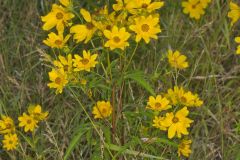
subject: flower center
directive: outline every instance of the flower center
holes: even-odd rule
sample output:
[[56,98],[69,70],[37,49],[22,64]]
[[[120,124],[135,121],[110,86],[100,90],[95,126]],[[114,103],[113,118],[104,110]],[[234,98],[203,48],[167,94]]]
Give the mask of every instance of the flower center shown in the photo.
[[9,143],[10,145],[14,143],[13,142],[12,140],[9,140]]
[[102,110],[102,114],[106,113],[107,111],[104,107]]
[[162,107],[161,106],[161,103],[157,103],[159,102],[155,103],[155,107],[158,108]]
[[141,27],[142,31],[144,32],[148,32],[149,30],[150,29],[148,24],[143,24]]
[[107,25],[106,28],[106,30],[111,30],[112,26],[111,28],[111,25]]
[[181,97],[180,99],[182,103],[186,103],[187,101],[188,100],[184,97]]
[[89,60],[85,58],[84,57],[81,61],[83,65],[85,65],[89,63]]
[[63,14],[60,12],[59,11],[56,15],[56,18],[59,20],[63,18]]
[[183,143],[182,142],[179,146],[179,148],[184,149],[185,148],[185,144]]
[[31,124],[32,122],[32,120],[28,119],[27,122],[27,124]]
[[64,71],[68,71],[68,66],[66,65],[62,68],[64,68]]
[[6,129],[9,129],[13,126],[9,123],[6,124]]
[[118,36],[114,36],[116,37],[113,37],[113,39],[115,43],[119,43],[120,42],[120,38]]
[[197,3],[192,5],[192,9],[196,9],[197,7],[198,4],[199,6],[199,2],[197,2]]
[[61,45],[62,43],[62,41],[60,40],[56,40],[55,43],[57,45]]
[[60,84],[61,82],[61,78],[59,77],[58,76],[55,80],[56,85],[57,84]]
[[87,23],[86,26],[88,30],[92,30],[94,27],[95,26],[91,23]]
[[176,117],[175,116],[172,120],[173,123],[175,123],[179,122],[179,119]]
[[147,8],[148,6],[145,2],[143,5],[142,3],[142,8]]

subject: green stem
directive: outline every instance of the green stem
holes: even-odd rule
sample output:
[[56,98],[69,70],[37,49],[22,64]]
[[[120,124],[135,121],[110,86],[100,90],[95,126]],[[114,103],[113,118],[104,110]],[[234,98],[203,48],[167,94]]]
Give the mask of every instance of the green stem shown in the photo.
[[[88,113],[81,102],[78,98],[74,91],[69,87],[69,89],[74,97],[81,107],[90,121],[92,125],[97,133],[99,135],[100,139],[105,146],[106,143],[104,141],[104,139],[98,130],[96,126],[92,120]],[[113,156],[110,150],[107,148],[108,151],[111,157],[113,158]]]

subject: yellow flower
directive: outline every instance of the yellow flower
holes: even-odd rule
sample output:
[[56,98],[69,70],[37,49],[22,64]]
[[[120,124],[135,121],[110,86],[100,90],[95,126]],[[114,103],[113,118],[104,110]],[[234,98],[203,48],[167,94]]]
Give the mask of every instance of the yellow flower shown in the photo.
[[67,35],[64,39],[63,35],[62,31],[61,33],[60,31],[58,35],[52,32],[48,34],[48,38],[45,40],[43,40],[43,43],[52,48],[58,48],[60,49],[64,47],[70,37],[70,35]]
[[123,27],[119,29],[117,28],[119,27],[115,26],[112,29],[112,31],[106,30],[104,30],[104,33],[105,37],[109,39],[105,44],[105,47],[110,47],[111,50],[118,48],[122,49],[123,51],[125,47],[129,46],[129,43],[126,41],[129,39],[130,35],[127,31],[126,33],[126,29]]
[[10,117],[2,115],[1,117],[0,124],[0,134],[9,134],[15,132],[15,127],[13,119]]
[[164,126],[163,123],[165,118],[163,117],[162,117],[158,116],[160,117],[156,116],[155,117],[153,121],[153,125],[152,126],[156,128],[160,128],[158,129],[166,131],[167,129],[168,128]]
[[73,18],[74,18],[74,14],[71,13],[66,9],[59,5],[53,4],[51,12],[46,15],[47,16],[42,16],[41,19],[44,23],[43,28],[43,30],[49,30],[56,26],[56,27],[59,32],[63,32],[64,30],[64,26],[65,26],[69,23],[67,22]]
[[165,96],[170,100],[172,105],[176,105],[178,104],[183,105],[189,107],[200,107],[203,103],[202,99],[201,101],[197,94],[193,94],[192,92],[188,91],[186,92],[183,88],[183,87],[174,86],[174,89],[168,89],[168,93]]
[[147,18],[143,16],[135,18],[135,24],[130,26],[129,28],[137,34],[136,37],[136,42],[139,42],[142,38],[144,39],[146,43],[148,43],[150,42],[150,38],[157,39],[158,39],[157,33],[160,33],[161,31],[160,27],[158,23],[159,23],[159,19],[158,17],[154,17],[151,15],[147,17]]
[[178,97],[179,101],[179,103],[188,107],[195,107],[193,106],[200,107],[203,103],[203,101],[199,99],[198,95],[196,93],[195,95],[191,92],[189,91],[185,93],[180,97]]
[[84,70],[90,72],[90,69],[95,67],[98,62],[97,63],[96,59],[98,55],[96,54],[91,55],[90,51],[88,51],[84,50],[83,53],[83,57],[80,56],[76,54],[74,56],[75,59],[73,59],[73,66],[75,67],[74,70],[75,71],[82,71]]
[[201,3],[203,8],[206,8],[208,5],[212,0],[200,0],[200,4]]
[[32,133],[37,126],[37,120],[34,119],[34,117],[25,113],[23,113],[23,115],[19,117],[18,116],[19,123],[20,121],[19,125],[20,127],[24,127],[24,131],[26,132],[31,131]]
[[69,54],[65,57],[60,55],[58,57],[59,60],[57,60],[53,61],[54,66],[60,69],[63,69],[65,72],[70,73],[71,73],[73,69],[72,70],[73,66],[72,68],[73,65],[72,56],[73,55]]
[[42,121],[46,119],[48,115],[48,112],[42,112],[42,109],[40,105],[30,105],[28,108],[28,114],[29,112],[30,116],[33,116],[36,121]]
[[183,88],[183,87],[174,86],[174,88],[172,89],[168,89],[167,94],[164,96],[166,97],[172,102],[169,104],[176,105],[180,102],[178,101],[181,100],[181,96],[182,98],[185,93],[184,89]]
[[235,23],[240,19],[240,8],[236,3],[230,2],[230,11],[228,12],[228,16],[232,21],[231,22],[231,26]]
[[90,39],[91,41],[92,36],[93,36],[97,29],[96,25],[95,27],[95,22],[92,18],[90,14],[87,10],[83,9],[81,9],[80,12],[83,17],[87,23],[85,24],[81,24],[72,26],[70,30],[71,31],[69,32],[74,34],[74,37],[73,37],[76,41],[78,43],[84,41],[84,43],[87,43]]
[[80,82],[81,85],[86,85],[87,84],[87,80],[85,79],[81,79]]
[[194,19],[199,20],[202,14],[203,16],[204,14],[205,13],[203,4],[199,1],[201,0],[189,0],[187,1],[182,2],[182,7],[184,8],[183,12],[186,14],[189,14],[190,16],[190,18],[196,18]]
[[236,54],[240,54],[240,37],[236,37],[235,40],[235,42],[239,44],[237,47]]
[[136,6],[136,0],[116,0],[117,2],[117,4],[113,4],[113,8],[115,11],[126,10],[124,11],[129,11],[131,12]]
[[151,0],[137,0],[136,3],[136,5],[138,9],[145,9],[149,12],[152,12],[158,9],[159,9],[164,6],[164,2],[160,1],[156,2],[151,2]]
[[63,69],[52,69],[52,71],[48,73],[50,81],[52,82],[48,83],[48,87],[51,88],[56,88],[56,94],[61,93],[62,93],[63,88],[67,85],[68,82],[67,75],[64,71]]
[[193,121],[191,119],[187,118],[188,113],[189,115],[189,110],[188,112],[187,107],[185,107],[178,111],[177,111],[175,115],[174,114],[173,112],[169,113],[166,113],[166,116],[163,122],[162,123],[163,127],[167,127],[168,129],[168,138],[171,139],[172,139],[176,134],[178,138],[181,138],[182,134],[184,135],[188,135],[190,133],[187,130],[187,129]]
[[172,107],[169,105],[169,100],[167,98],[160,96],[162,95],[157,95],[157,97],[155,98],[152,96],[150,96],[148,102],[147,101],[147,106],[146,108],[157,111],[167,110],[168,109]]
[[72,6],[72,0],[59,0],[62,5],[68,8],[71,8]]
[[171,67],[180,69],[184,69],[188,67],[188,65],[189,67],[188,62],[186,62],[187,57],[184,55],[183,55],[178,51],[172,52],[174,51],[170,50],[168,52],[168,61],[171,66]]
[[198,94],[195,94],[194,97],[194,106],[199,107],[203,105],[203,101],[198,97]]
[[180,157],[182,155],[186,157],[190,157],[189,156],[191,152],[191,150],[190,146],[192,142],[191,140],[183,139],[179,145],[178,146],[178,156]]
[[18,138],[16,134],[8,134],[4,135],[4,138],[2,142],[3,144],[3,148],[7,150],[7,151],[16,149],[18,144]]
[[96,119],[100,118],[100,119],[109,117],[111,115],[112,111],[112,107],[109,101],[105,102],[106,101],[98,101],[97,103],[93,108],[93,109],[92,113],[94,114],[94,118]]

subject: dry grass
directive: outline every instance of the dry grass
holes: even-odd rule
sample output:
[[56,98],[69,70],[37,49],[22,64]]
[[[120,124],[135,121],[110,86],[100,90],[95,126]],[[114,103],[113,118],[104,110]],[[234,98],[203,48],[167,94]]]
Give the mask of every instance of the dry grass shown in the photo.
[[[208,11],[207,15],[198,23],[191,21],[182,14],[179,4],[170,0],[166,0],[168,6],[167,11],[162,13],[162,26],[164,30],[160,36],[160,40],[155,45],[155,50],[161,53],[165,51],[161,48],[170,44],[172,48],[177,48],[185,52],[188,56],[192,65],[188,72],[184,73],[182,79],[185,85],[199,93],[205,103],[204,107],[198,110],[195,115],[196,121],[192,129],[193,147],[193,153],[190,159],[195,160],[240,160],[240,155],[239,151],[240,145],[240,95],[240,61],[239,57],[234,55],[234,48],[233,37],[240,34],[236,27],[234,31],[230,29],[226,16],[228,5],[224,0],[214,0]],[[67,93],[61,96],[56,96],[46,87],[48,69],[40,61],[40,54],[38,48],[44,48],[41,44],[43,37],[39,16],[45,12],[48,8],[43,7],[46,1],[42,1],[0,0],[0,93],[0,113],[13,116],[16,120],[18,115],[24,111],[29,103],[39,103],[50,111],[50,117],[47,124],[40,129],[41,136],[39,137],[41,142],[35,151],[44,157],[37,157],[41,159],[57,160],[61,159],[74,133],[87,121],[74,98]],[[138,61],[134,64],[136,68],[143,68],[148,75],[153,78],[153,84],[155,84],[156,90],[171,86],[167,79],[162,79],[160,74],[157,78],[154,72],[159,62],[158,55],[152,55],[146,52],[144,57],[142,53],[137,56]],[[91,154],[91,147],[87,147],[86,143],[94,144],[92,137],[96,136],[92,131],[86,138],[74,151],[70,159],[87,159],[86,155],[97,154],[101,151]],[[34,159],[32,152],[27,149],[25,144],[22,149],[26,151],[26,155],[18,155],[16,158],[1,150],[0,153],[0,159],[6,160],[11,159],[17,159],[22,156],[29,159]],[[139,91],[139,96],[135,92],[135,97],[142,97],[136,100],[138,103],[146,95]],[[147,67],[140,62],[149,62]],[[145,47],[145,52],[149,49]],[[161,85],[166,83],[166,87]]]

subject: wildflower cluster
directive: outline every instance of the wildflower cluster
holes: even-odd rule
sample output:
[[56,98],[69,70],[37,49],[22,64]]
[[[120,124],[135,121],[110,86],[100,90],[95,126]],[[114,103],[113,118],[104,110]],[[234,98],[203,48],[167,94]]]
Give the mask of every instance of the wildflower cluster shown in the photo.
[[[167,93],[162,93],[156,96],[157,97],[150,96],[147,103],[146,109],[150,109],[150,110],[154,111],[154,117],[152,126],[162,131],[167,131],[169,140],[175,137],[180,139],[184,136],[190,135],[188,130],[193,122],[193,120],[188,117],[190,108],[195,107],[199,107],[203,105],[203,101],[199,98],[198,94],[195,94],[190,91],[185,90],[182,86],[176,86],[167,90]],[[168,61],[171,67],[175,69],[178,72],[177,70],[181,70],[187,68],[189,65],[187,61],[187,57],[178,51],[173,52],[172,50],[168,50]],[[178,155],[181,156],[189,157],[191,150],[190,148],[191,140],[188,140],[189,138],[184,137],[178,146]]]
[[18,138],[17,136],[14,122],[12,118],[8,116],[2,115],[1,114],[0,127],[0,134],[3,135],[3,141],[2,139],[3,148],[7,150],[7,151],[11,150],[16,149],[16,148],[18,144]]
[[46,119],[48,115],[48,112],[42,112],[42,109],[40,105],[30,105],[28,108],[28,113],[25,113],[24,111],[23,115],[18,117],[19,123],[20,121],[19,126],[22,127],[23,127],[25,132],[30,132],[28,131],[33,132],[37,127],[39,122],[40,122]]
[[[158,38],[157,34],[161,32],[159,21],[159,14],[155,11],[164,5],[164,2],[154,2],[142,0],[125,1],[118,0],[116,4],[113,4],[113,12],[109,12],[107,5],[93,13],[92,13],[81,7],[79,16],[73,9],[72,1],[66,0],[60,0],[60,4],[53,4],[50,12],[46,16],[42,16],[41,18],[44,24],[42,29],[50,32],[47,39],[42,42],[52,48],[57,49],[58,59],[56,60],[52,60],[53,68],[49,75],[50,82],[48,86],[56,89],[56,93],[62,93],[64,87],[68,84],[75,83],[81,81],[86,73],[91,71],[98,63],[97,59],[99,54],[97,53],[92,54],[90,50],[84,50],[79,55],[79,52],[72,54],[72,50],[69,49],[80,45],[80,43],[86,44],[90,42],[93,44],[94,38],[103,40],[101,45],[112,50],[118,49],[123,50],[129,46],[129,40],[134,38],[137,43],[143,39],[146,43],[149,43],[151,39],[156,39]],[[80,16],[81,23],[72,23],[73,19]],[[72,37],[74,41],[74,45],[70,45],[70,38]]]
[[[79,88],[85,93],[89,81],[95,76],[102,74],[101,79],[105,79],[107,86],[113,94],[106,96],[111,98],[111,102],[103,100],[95,102],[91,94],[87,96],[94,104],[92,110],[93,118],[96,119],[112,120],[112,130],[116,130],[116,126],[115,121],[117,116],[123,119],[122,102],[122,87],[117,86],[120,84],[124,86],[123,81],[117,81],[118,79],[122,80],[125,75],[139,44],[148,45],[152,41],[158,39],[158,34],[162,32],[160,25],[160,16],[157,10],[164,6],[164,2],[160,1],[142,0],[117,0],[111,7],[105,6],[91,13],[85,8],[79,8],[79,11],[75,11],[73,7],[73,2],[69,0],[60,0],[60,4],[53,4],[51,11],[47,15],[42,17],[43,26],[43,30],[50,32],[47,39],[42,42],[52,48],[52,53],[50,57],[46,56],[52,65],[51,71],[48,73],[50,81],[47,87],[55,89],[56,94],[60,94],[68,86],[71,93],[74,93],[71,86]],[[189,128],[194,121],[188,117],[190,107],[199,107],[203,104],[198,95],[186,90],[182,87],[177,85],[165,93],[160,94],[155,97],[150,96],[146,108],[151,110],[157,113],[153,120],[153,126],[161,130],[168,132],[168,138],[171,139],[175,137],[181,138],[189,134]],[[190,0],[182,3],[184,9],[184,13],[189,14],[191,18],[199,19],[204,13],[204,10],[212,0]],[[186,56],[178,51],[168,50],[167,55],[169,64],[175,71],[187,69],[189,65]],[[178,154],[188,157],[191,152],[190,146],[191,141],[184,138],[179,145]],[[36,126],[35,121],[28,125],[25,123],[29,116],[25,114],[20,118],[21,126],[25,126],[25,131],[32,131]],[[113,81],[112,70],[115,63],[119,63],[115,69],[115,75],[117,80]],[[114,52],[118,54],[120,60],[117,61],[110,59],[110,53],[115,58]],[[133,49],[132,45],[136,47],[133,51],[131,56],[127,55],[127,51]],[[117,103],[119,108],[116,108],[115,96],[117,96]],[[117,92],[115,86],[119,87]],[[98,71],[93,71],[96,67]],[[112,119],[108,118],[112,115]],[[107,67],[104,66],[107,62]]]
[[[3,135],[3,141],[2,139],[3,148],[7,150],[7,151],[16,149],[19,143],[19,140],[17,134],[16,127],[14,123],[14,121],[11,117],[3,115],[1,115],[0,126],[0,134]],[[48,115],[48,112],[42,112],[41,110],[41,106],[39,105],[30,105],[28,109],[28,114],[24,113],[22,117],[21,115],[18,119],[19,121],[19,127],[24,127],[24,131],[26,132],[28,131],[32,131],[37,127],[37,123],[46,119]]]
[[[231,20],[231,26],[232,26],[236,23],[237,23],[240,18],[240,6],[237,4],[233,2],[230,2],[230,11],[228,12],[228,16]],[[238,37],[237,38],[236,36],[235,41],[238,45],[236,52],[236,54],[240,54],[240,36]]]
[[[189,134],[188,128],[190,127],[193,122],[193,120],[188,117],[189,113],[189,108],[194,107],[200,107],[203,103],[203,101],[199,99],[198,95],[193,93],[189,91],[186,91],[181,87],[176,86],[172,89],[168,89],[167,93],[164,93],[160,95],[155,96],[157,97],[150,96],[146,108],[154,111],[155,115],[154,119],[153,120],[153,127],[157,128],[163,131],[167,131],[168,135],[168,138],[171,139],[175,137],[180,138],[184,135],[185,136]],[[184,152],[182,147],[179,152],[179,154]],[[189,151],[188,154],[181,154],[188,157],[190,153]],[[180,146],[182,146],[181,143]]]
[[182,2],[182,7],[184,8],[183,11],[185,14],[189,14],[190,18],[194,18],[194,19],[198,20],[202,17],[201,16],[205,14],[205,10],[208,6],[211,1],[212,0],[187,0]]

